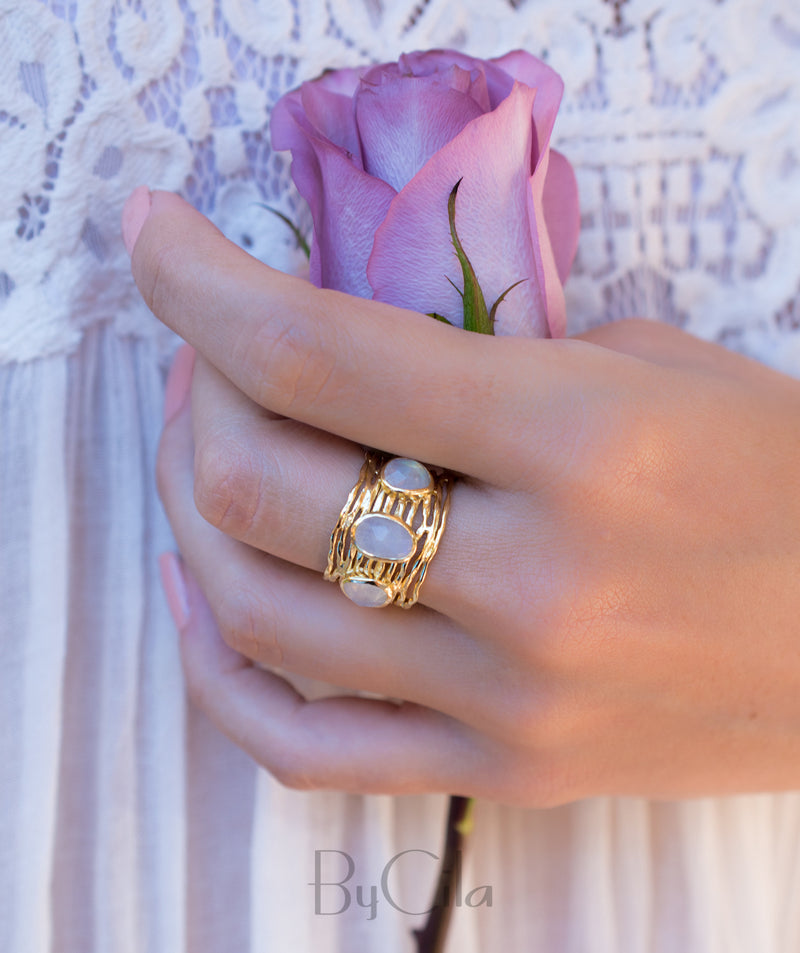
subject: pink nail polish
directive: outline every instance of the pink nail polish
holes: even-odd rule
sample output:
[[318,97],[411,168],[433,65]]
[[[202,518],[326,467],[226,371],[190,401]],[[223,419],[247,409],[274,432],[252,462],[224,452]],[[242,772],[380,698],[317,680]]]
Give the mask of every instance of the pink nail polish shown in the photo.
[[166,384],[164,406],[164,422],[168,423],[174,417],[185,401],[190,389],[195,357],[195,351],[190,345],[184,344],[178,349],[171,365]]
[[179,557],[174,552],[165,552],[158,559],[162,584],[174,622],[178,630],[182,631],[189,620],[190,613],[186,583]]
[[122,211],[121,222],[121,230],[124,243],[129,255],[131,255],[143,225],[150,212],[151,204],[151,193],[147,186],[142,185],[136,188],[127,199]]

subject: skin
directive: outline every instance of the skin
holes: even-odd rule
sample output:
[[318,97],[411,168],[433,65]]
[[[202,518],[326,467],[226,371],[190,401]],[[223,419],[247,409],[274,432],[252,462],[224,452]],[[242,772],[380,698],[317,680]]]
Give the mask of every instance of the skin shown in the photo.
[[[262,265],[228,242],[209,222],[174,195],[156,193],[131,257],[135,280],[152,311],[196,349],[192,385],[165,426],[158,457],[158,486],[186,568],[188,616],[181,624],[181,650],[190,696],[223,731],[290,787],[390,793],[451,792],[540,808],[602,793],[663,798],[796,788],[800,781],[800,384],[787,377],[667,326],[635,320],[605,326],[578,340],[547,341],[484,337],[456,330],[418,314],[310,286]],[[460,474],[444,536],[415,609],[360,610],[322,579],[331,529],[363,462],[362,444],[437,464]],[[347,691],[308,701],[288,679],[319,679]]]

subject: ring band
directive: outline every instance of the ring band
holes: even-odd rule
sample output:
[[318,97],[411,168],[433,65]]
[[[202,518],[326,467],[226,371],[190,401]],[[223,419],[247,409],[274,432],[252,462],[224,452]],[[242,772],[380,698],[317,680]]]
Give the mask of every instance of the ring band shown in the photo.
[[357,482],[341,512],[332,534],[325,579],[339,583],[344,594],[359,606],[377,608],[393,604],[408,609],[416,603],[430,562],[436,551],[446,522],[452,479],[449,475],[432,471],[415,460],[387,456],[369,449]]

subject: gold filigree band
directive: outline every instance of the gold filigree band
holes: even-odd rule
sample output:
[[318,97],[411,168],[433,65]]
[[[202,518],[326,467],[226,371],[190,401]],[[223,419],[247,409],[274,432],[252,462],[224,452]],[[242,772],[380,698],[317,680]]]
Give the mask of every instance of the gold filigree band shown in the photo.
[[358,605],[377,608],[392,604],[408,609],[416,603],[430,562],[436,551],[446,522],[452,479],[449,475],[432,470],[411,459],[388,457],[376,451],[369,450],[356,485],[350,494],[332,534],[325,579],[339,583],[344,594]]

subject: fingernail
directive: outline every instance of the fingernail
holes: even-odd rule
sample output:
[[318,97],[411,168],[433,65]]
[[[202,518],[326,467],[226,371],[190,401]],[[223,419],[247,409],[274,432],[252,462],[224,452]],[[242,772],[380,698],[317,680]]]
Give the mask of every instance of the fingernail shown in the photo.
[[164,422],[169,423],[182,406],[189,392],[192,377],[195,355],[194,348],[185,343],[179,348],[174,357],[168,374],[165,391],[164,408]]
[[178,630],[182,631],[189,620],[190,613],[186,583],[179,557],[174,552],[164,552],[158,560],[162,584],[174,622]]
[[127,199],[122,211],[121,226],[123,241],[130,256],[143,225],[150,211],[151,205],[151,193],[147,186],[142,185],[136,188]]

